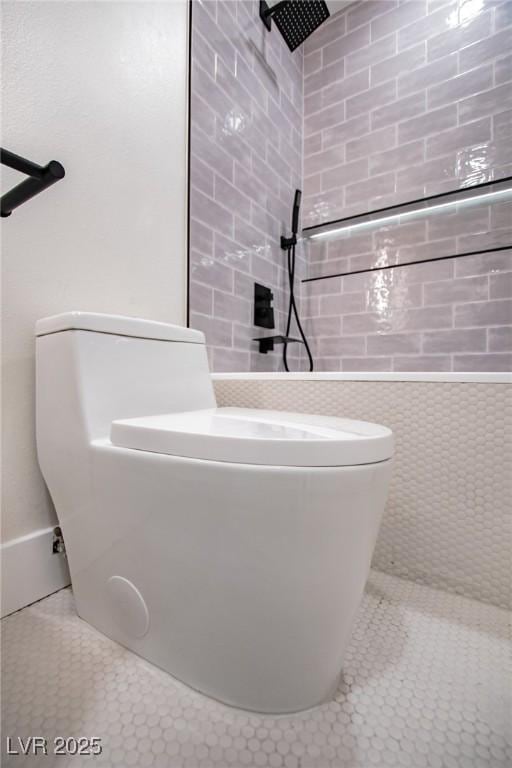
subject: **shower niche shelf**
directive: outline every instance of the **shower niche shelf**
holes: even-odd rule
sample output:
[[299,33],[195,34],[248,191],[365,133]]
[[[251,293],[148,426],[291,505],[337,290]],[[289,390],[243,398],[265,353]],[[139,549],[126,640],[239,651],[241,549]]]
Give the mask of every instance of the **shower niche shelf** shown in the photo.
[[[328,242],[343,238],[350,238],[353,234],[387,227],[395,227],[432,216],[461,213],[471,207],[485,206],[490,209],[493,205],[512,202],[512,175],[501,179],[437,194],[361,213],[303,228],[302,233],[305,238],[314,242]],[[427,263],[503,251],[512,249],[512,223],[507,228],[500,228],[501,235],[496,242],[482,243],[482,247],[466,249],[455,247],[454,252],[423,258],[411,259],[365,268],[303,278],[302,283],[386,270]],[[476,236],[489,234],[494,230],[490,226],[487,231],[470,232]],[[424,241],[435,244],[437,237]],[[461,230],[460,235],[467,234]]]

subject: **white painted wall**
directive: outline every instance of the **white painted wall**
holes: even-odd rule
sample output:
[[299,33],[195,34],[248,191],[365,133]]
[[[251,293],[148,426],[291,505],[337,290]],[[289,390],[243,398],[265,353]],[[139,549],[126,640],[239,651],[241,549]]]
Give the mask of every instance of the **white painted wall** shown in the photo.
[[[34,425],[34,323],[38,317],[73,309],[129,314],[185,324],[186,268],[187,2],[148,2],[2,2],[3,72],[3,116],[2,147],[42,164],[54,158],[64,165],[67,177],[2,220],[3,333],[3,541],[9,540],[55,524],[55,517],[36,460]],[[3,192],[23,177],[9,171],[2,180]]]

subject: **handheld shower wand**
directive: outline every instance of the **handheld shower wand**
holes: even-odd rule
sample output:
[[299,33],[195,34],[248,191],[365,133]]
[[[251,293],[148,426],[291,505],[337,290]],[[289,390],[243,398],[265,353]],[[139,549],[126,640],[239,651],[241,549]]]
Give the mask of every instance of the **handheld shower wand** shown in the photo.
[[[287,252],[287,264],[289,283],[289,289],[290,293],[285,338],[289,338],[292,319],[293,315],[295,318],[296,324],[305,347],[309,360],[309,371],[312,372],[314,368],[314,362],[308,342],[302,327],[295,299],[294,289],[297,235],[298,231],[301,197],[301,190],[296,189],[295,193],[292,214],[292,234],[289,238],[281,236],[281,248]],[[283,347],[283,364],[286,371],[289,372],[287,357],[287,342],[285,341]]]

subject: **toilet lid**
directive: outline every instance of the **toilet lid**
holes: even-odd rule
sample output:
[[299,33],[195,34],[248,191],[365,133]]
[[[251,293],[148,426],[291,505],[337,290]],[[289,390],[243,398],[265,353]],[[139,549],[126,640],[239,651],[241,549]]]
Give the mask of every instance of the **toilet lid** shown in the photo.
[[235,408],[214,408],[201,410],[157,415],[113,421],[111,428],[111,443],[117,446],[145,451],[191,458],[237,463],[282,466],[346,466],[373,463],[389,459],[393,452],[393,436],[391,430],[383,426],[361,421],[288,412]]

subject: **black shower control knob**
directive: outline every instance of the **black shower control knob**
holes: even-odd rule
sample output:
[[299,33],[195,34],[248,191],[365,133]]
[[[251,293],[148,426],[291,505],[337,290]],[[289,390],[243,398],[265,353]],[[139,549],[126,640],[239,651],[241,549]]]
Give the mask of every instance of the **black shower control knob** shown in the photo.
[[272,307],[272,303],[274,296],[272,292],[268,287],[255,283],[254,288],[254,317],[253,321],[255,326],[270,328],[274,328],[274,311]]

